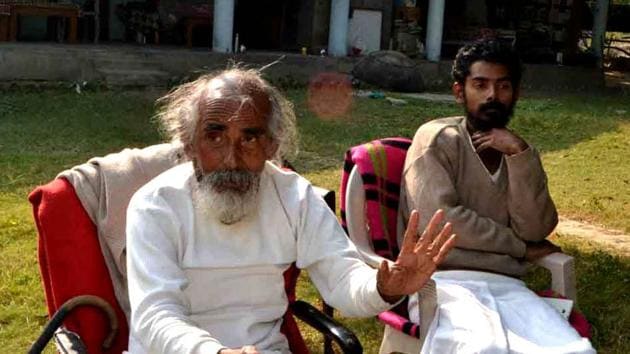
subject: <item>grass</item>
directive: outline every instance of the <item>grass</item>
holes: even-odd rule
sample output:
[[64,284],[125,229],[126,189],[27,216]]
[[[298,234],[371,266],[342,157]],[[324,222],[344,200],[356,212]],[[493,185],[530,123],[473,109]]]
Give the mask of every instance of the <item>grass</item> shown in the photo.
[[[26,196],[36,185],[50,181],[58,172],[91,158],[131,146],[142,146],[158,142],[160,138],[150,120],[155,94],[127,92],[89,92],[79,95],[70,92],[46,91],[4,93],[0,98],[0,342],[0,353],[23,352],[37,336],[46,320],[46,313],[36,260],[36,234]],[[630,232],[630,164],[626,161],[630,153],[630,99],[620,96],[604,96],[586,97],[561,96],[552,98],[524,98],[519,104],[512,127],[542,152],[552,194],[562,214]],[[343,153],[347,147],[378,137],[391,136],[412,136],[419,125],[432,118],[460,114],[462,110],[456,105],[412,100],[406,106],[391,106],[383,100],[358,99],[349,113],[337,119],[323,120],[312,115],[306,108],[304,91],[289,91],[289,96],[296,104],[301,136],[301,152],[295,163],[297,169],[318,185],[337,190]],[[630,341],[627,331],[630,326],[630,260],[603,252],[592,245],[575,241],[568,235],[559,235],[554,238],[571,254],[577,257],[578,294],[580,307],[594,326],[594,344],[601,353],[630,353]],[[358,335],[367,353],[377,353],[382,329],[373,319],[343,319]],[[298,295],[312,302],[317,302],[316,291],[304,280],[299,283]],[[322,350],[319,335],[306,330],[307,340],[316,353]],[[526,279],[535,288],[544,286],[545,274],[534,272]]]
[[149,119],[152,114],[152,105],[145,95],[138,94],[94,93],[79,96],[62,92],[4,94],[0,99],[0,182],[0,342],[0,353],[24,352],[36,338],[47,318],[36,255],[36,234],[32,220],[30,207],[26,200],[28,192],[35,186],[51,179],[59,172],[93,156],[100,155],[132,145],[140,146],[158,142],[159,137]]

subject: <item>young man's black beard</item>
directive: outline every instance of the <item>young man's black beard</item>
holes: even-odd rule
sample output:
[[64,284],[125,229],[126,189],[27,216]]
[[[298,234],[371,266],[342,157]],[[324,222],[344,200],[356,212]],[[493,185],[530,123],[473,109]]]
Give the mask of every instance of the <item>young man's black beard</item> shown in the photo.
[[[480,105],[477,113],[475,114],[466,109],[468,123],[472,126],[473,130],[478,131],[488,131],[495,128],[501,129],[507,127],[514,110],[514,102],[509,107],[497,101],[491,101]],[[481,118],[482,115],[486,117]]]

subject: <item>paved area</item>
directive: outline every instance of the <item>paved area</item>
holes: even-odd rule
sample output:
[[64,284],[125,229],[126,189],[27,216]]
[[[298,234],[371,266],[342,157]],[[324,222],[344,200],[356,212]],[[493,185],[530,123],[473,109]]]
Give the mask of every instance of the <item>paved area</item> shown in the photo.
[[606,249],[612,249],[616,253],[626,257],[630,257],[630,235],[626,234],[622,231],[609,229],[586,223],[569,219],[564,217],[560,217],[560,220],[555,232],[562,235],[569,235],[580,239],[584,241],[591,242]]

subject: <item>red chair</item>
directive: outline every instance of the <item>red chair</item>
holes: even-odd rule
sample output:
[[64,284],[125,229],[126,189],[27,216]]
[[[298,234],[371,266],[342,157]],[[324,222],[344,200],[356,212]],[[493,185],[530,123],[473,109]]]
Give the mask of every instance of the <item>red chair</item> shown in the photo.
[[[62,177],[38,188],[30,193],[29,200],[33,206],[34,217],[39,234],[38,251],[40,268],[50,320],[39,339],[31,347],[30,353],[40,353],[50,339],[54,336],[60,351],[83,353],[120,353],[127,349],[129,331],[127,319],[116,298],[111,278],[101,249],[96,226],[84,208],[72,184]],[[300,270],[293,266],[285,272],[285,287],[290,304],[282,326],[282,332],[287,336],[292,353],[309,353],[293,316],[297,317],[338,344],[345,353],[361,353],[362,349],[358,339],[348,330],[309,304],[295,299],[295,288]],[[325,199],[334,201],[334,194],[329,195]]]

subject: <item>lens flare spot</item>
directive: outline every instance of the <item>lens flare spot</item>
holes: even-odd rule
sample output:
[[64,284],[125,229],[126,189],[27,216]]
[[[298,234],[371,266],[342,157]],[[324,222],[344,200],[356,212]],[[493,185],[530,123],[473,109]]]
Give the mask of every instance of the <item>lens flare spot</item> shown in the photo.
[[318,117],[322,119],[333,119],[342,117],[349,112],[352,105],[353,98],[351,81],[348,76],[340,73],[327,72],[318,74],[311,79],[309,85],[307,93],[307,99],[309,110]]

